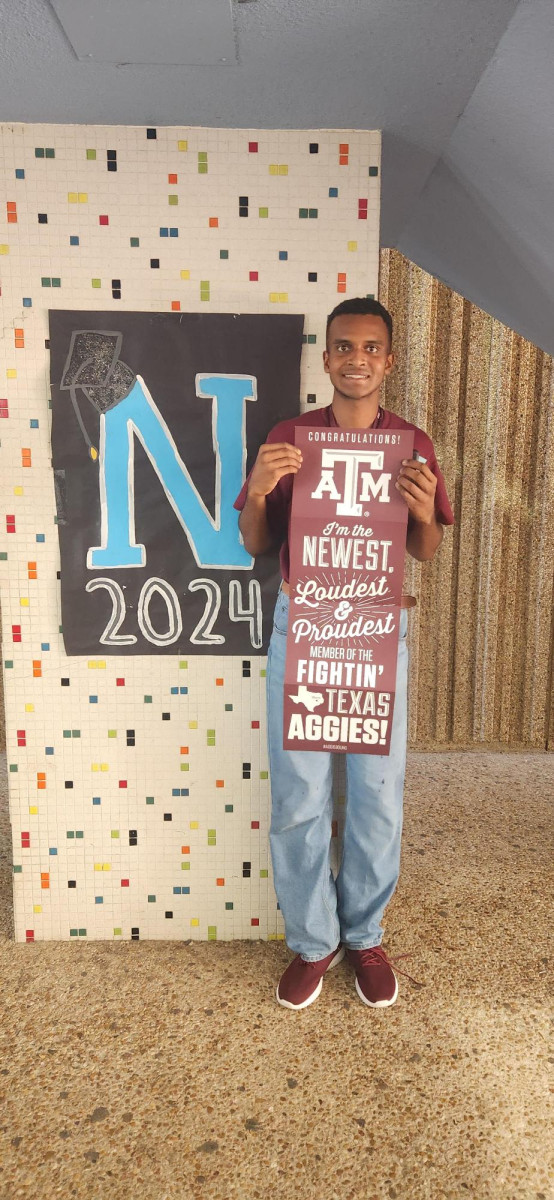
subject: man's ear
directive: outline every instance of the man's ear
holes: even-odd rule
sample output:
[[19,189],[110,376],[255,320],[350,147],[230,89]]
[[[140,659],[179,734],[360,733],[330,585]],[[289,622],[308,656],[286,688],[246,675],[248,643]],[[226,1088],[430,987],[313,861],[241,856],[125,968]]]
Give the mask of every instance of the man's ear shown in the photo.
[[389,374],[392,370],[394,366],[395,362],[395,357],[394,352],[390,351],[390,352],[387,356],[385,371],[385,374]]
[[324,372],[329,373],[328,361],[329,357],[327,349],[326,348],[323,352],[323,358]]

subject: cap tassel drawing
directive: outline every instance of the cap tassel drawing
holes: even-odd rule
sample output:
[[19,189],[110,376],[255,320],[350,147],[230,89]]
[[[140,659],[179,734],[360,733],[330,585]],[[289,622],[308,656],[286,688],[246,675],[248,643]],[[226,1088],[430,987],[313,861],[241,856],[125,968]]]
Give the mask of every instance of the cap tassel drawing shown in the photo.
[[79,330],[72,333],[70,346],[60,381],[60,391],[69,390],[73,408],[91,460],[97,461],[99,452],[88,432],[80,407],[77,392],[79,388],[96,412],[101,415],[114,407],[129,395],[137,376],[119,357],[124,336],[118,332],[91,330]]

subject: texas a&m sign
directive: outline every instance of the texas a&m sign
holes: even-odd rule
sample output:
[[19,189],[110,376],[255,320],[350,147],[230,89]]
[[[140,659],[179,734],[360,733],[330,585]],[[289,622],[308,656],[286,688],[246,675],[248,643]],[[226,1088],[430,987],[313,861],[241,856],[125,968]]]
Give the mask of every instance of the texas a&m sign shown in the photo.
[[290,544],[291,555],[289,620],[284,701],[284,748],[384,754],[389,752],[394,699],[408,507],[394,485],[403,459],[412,457],[413,432],[394,430],[298,429],[295,438],[304,458],[294,482]]

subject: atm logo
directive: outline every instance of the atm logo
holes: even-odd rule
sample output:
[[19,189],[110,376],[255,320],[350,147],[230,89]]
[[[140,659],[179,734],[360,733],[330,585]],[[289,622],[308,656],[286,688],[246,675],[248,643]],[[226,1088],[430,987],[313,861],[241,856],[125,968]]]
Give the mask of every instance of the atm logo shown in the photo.
[[[383,503],[389,503],[391,498],[389,491],[391,474],[383,471],[384,463],[384,452],[380,450],[337,450],[324,447],[321,452],[321,474],[319,482],[311,494],[311,500],[320,500],[325,497],[336,502],[336,512],[338,516],[362,516],[363,504],[373,500]],[[341,468],[340,475],[341,483],[338,482],[335,468],[340,464]]]

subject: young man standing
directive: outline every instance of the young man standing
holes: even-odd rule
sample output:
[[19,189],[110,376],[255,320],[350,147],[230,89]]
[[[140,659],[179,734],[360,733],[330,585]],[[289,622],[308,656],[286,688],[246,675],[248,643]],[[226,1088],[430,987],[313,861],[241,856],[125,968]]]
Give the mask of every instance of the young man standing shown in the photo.
[[407,730],[407,608],[416,600],[402,596],[402,603],[394,715],[389,756],[346,754],[347,804],[341,867],[335,881],[330,866],[332,803],[332,757],[330,753],[283,750],[283,697],[289,594],[289,536],[293,478],[302,467],[302,455],[293,442],[296,425],[353,428],[414,429],[414,457],[403,464],[395,485],[408,506],[407,552],[420,561],[432,559],[453,516],[431,439],[421,430],[380,406],[380,388],[393,366],[392,319],[380,302],[355,298],[338,305],[328,317],[324,367],[333,387],[332,404],[278,424],[270,433],[234,506],[241,511],[239,522],[246,549],[255,557],[279,542],[283,581],[276,605],[273,631],[268,654],[268,732],[272,803],[270,838],[275,888],[285,922],[286,942],[296,955],[279,982],[276,998],[284,1007],[302,1010],[319,997],[324,973],[347,954],[356,972],[356,990],[361,1000],[371,1008],[393,1005],[398,993],[397,979],[381,943],[381,918],[398,882]]

